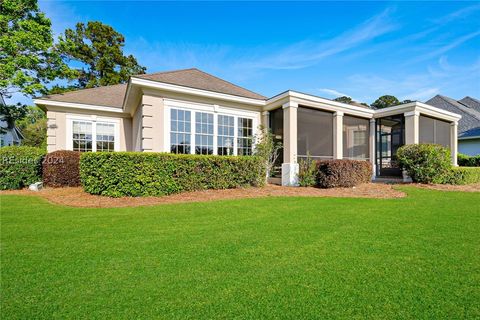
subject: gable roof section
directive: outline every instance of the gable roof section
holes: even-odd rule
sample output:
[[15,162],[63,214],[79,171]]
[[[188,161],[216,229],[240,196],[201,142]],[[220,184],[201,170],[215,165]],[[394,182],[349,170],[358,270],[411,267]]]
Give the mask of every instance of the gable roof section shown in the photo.
[[264,100],[268,99],[261,95],[236,85],[195,68],[181,70],[155,73],[151,74],[137,75],[133,77],[154,81],[166,83],[210,91],[254,99]]
[[426,103],[435,107],[459,114],[463,117],[459,120],[458,129],[458,133],[460,138],[464,138],[478,136],[480,132],[480,112],[468,107],[465,105],[451,98],[444,96],[440,95],[437,95],[426,102]]
[[464,105],[477,111],[480,112],[480,101],[474,98],[467,96],[462,99],[457,102],[459,102]]
[[41,97],[40,99],[45,100],[73,103],[77,103],[97,106],[101,106],[122,108],[124,98],[127,86],[126,84],[119,84],[117,85],[103,86],[99,87],[84,89],[58,94],[49,95]]

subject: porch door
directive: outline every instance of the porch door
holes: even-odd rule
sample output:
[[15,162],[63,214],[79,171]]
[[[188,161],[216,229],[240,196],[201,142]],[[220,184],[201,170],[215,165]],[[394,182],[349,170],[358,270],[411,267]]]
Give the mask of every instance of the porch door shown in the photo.
[[379,176],[401,176],[401,171],[396,157],[396,153],[399,148],[404,145],[404,119],[403,115],[392,116],[378,119],[377,122],[376,134],[377,144],[377,152],[376,161],[377,171]]

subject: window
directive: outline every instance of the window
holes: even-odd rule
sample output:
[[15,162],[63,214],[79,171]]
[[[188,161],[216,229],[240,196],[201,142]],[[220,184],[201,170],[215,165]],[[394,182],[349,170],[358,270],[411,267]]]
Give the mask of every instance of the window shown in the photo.
[[191,112],[183,110],[175,109],[171,109],[171,122],[170,145],[170,149],[172,153],[181,154],[189,154],[191,146],[190,138],[191,132]]
[[114,151],[115,131],[114,124],[106,123],[96,123],[96,151],[108,151],[106,152]]
[[369,120],[350,116],[343,116],[343,157],[349,159],[368,159],[369,155]]
[[252,136],[253,132],[252,127],[252,119],[238,117],[238,128],[237,151],[237,155],[252,155]]
[[218,149],[217,151],[218,155],[233,155],[234,141],[234,117],[232,116],[218,115],[218,122]]
[[73,150],[78,151],[85,152],[92,151],[92,123],[87,121],[73,121],[73,126],[72,130],[73,136]]
[[200,112],[195,112],[195,154],[213,154],[213,143],[214,131],[213,114]]
[[116,147],[115,143],[117,142],[115,139],[116,128],[114,123],[79,120],[72,120],[72,150],[81,152],[102,151],[115,151]]

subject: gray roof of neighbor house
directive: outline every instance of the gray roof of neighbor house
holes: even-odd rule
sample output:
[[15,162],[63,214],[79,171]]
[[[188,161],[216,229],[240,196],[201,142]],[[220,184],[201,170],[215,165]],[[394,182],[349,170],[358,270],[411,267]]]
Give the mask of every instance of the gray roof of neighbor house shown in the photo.
[[471,108],[479,112],[480,112],[480,101],[474,98],[468,96],[458,101],[466,106]]
[[268,98],[261,95],[236,85],[207,73],[195,68],[166,72],[162,72],[150,74],[138,75],[133,77],[166,83],[188,87],[221,93],[239,96],[248,98],[264,100]]
[[[264,100],[266,97],[260,95],[194,68],[181,70],[139,75],[133,77],[199,89],[256,99]],[[114,85],[98,87],[67,92],[66,93],[49,95],[41,97],[41,99],[64,102],[113,107],[122,107],[127,85],[127,84]]]
[[479,104],[479,101],[475,99],[470,97],[466,97],[461,100],[457,101],[451,98],[444,96],[440,95],[437,95],[426,102],[426,104],[452,112],[462,115],[462,117],[459,122],[458,128],[458,132],[459,138],[463,138],[480,136],[480,111],[476,107],[474,108],[475,103]]

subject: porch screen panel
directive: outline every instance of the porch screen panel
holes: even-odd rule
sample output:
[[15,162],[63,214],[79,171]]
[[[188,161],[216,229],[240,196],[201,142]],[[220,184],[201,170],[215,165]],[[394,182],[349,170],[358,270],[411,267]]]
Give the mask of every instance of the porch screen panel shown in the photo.
[[369,155],[369,120],[356,117],[348,116],[343,116],[343,157],[349,159],[368,159]]
[[297,115],[297,139],[298,157],[306,157],[308,154],[314,158],[323,159],[329,159],[333,158],[333,113],[303,107],[299,107]]
[[430,143],[439,144],[445,147],[450,147],[450,123],[440,120],[424,116],[419,116],[419,143]]
[[432,118],[427,117],[423,116],[419,116],[419,143],[435,143],[434,128],[435,124],[435,120]]
[[443,121],[439,120],[435,120],[435,143],[439,144],[446,147],[450,147],[450,123]]

